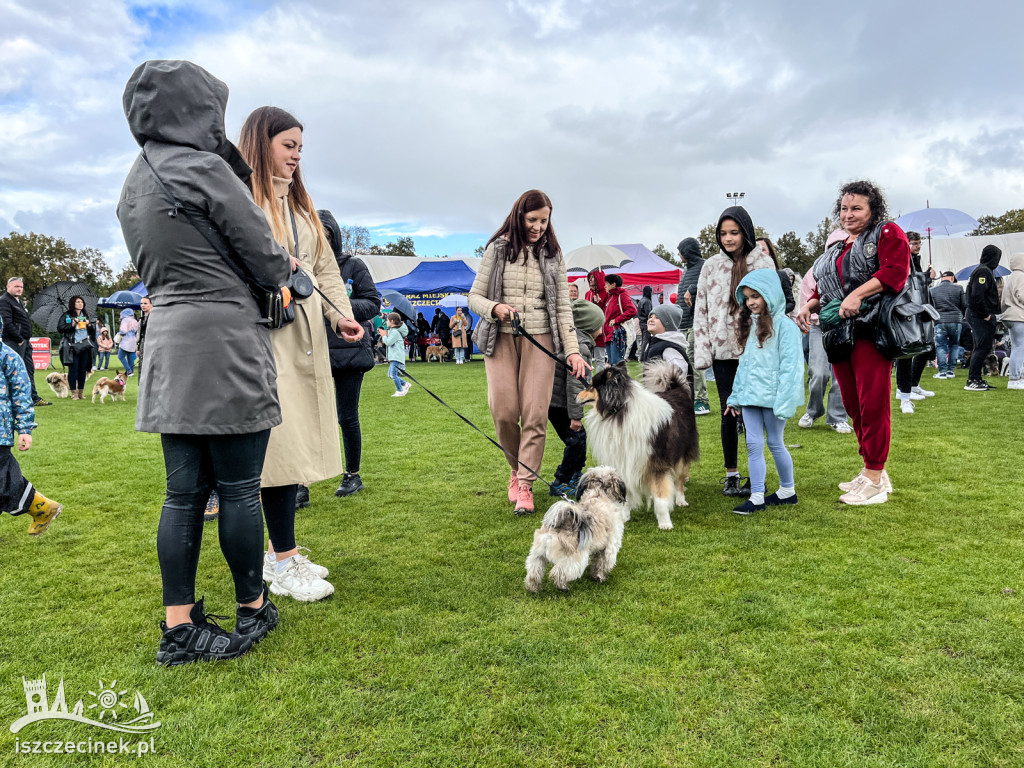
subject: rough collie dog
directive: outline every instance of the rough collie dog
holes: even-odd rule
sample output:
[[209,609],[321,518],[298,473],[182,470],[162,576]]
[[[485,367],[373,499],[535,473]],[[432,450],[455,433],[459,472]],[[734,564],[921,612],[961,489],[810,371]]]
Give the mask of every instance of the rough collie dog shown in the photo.
[[127,374],[123,371],[118,373],[114,379],[110,379],[106,377],[101,377],[94,386],[92,392],[92,400],[93,404],[99,394],[101,405],[104,401],[106,396],[110,395],[115,402],[119,395],[124,403],[127,380]]
[[426,349],[426,358],[428,362],[436,361],[438,362],[442,362],[450,356],[450,352],[448,348],[442,345],[429,345]]
[[66,373],[50,372],[46,377],[46,382],[54,393],[59,398],[67,398],[70,392]]
[[527,558],[525,586],[531,592],[539,592],[547,565],[551,563],[550,578],[559,590],[567,592],[569,583],[581,577],[589,563],[591,578],[602,583],[614,567],[621,545],[625,521],[628,517],[625,483],[611,467],[596,467],[586,472],[581,478],[577,491],[578,502],[559,501],[550,507],[544,517],[540,528],[535,532],[533,545]]
[[699,444],[692,397],[685,375],[669,361],[655,361],[645,367],[645,386],[631,379],[624,363],[607,367],[595,376],[591,385],[577,396],[577,402],[594,404],[584,419],[593,454],[600,463],[614,467],[626,484],[628,509],[633,510],[651,498],[660,530],[672,530],[670,512],[676,506],[686,506],[685,483],[689,478],[690,464],[699,459]]

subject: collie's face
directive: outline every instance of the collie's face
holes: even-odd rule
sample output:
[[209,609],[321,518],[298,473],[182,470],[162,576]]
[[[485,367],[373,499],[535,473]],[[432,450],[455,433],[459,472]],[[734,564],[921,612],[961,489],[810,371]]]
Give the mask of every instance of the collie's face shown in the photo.
[[606,367],[594,377],[591,386],[579,393],[576,398],[577,403],[583,404],[592,403],[600,415],[618,412],[626,402],[629,390],[633,384],[624,361],[612,366]]

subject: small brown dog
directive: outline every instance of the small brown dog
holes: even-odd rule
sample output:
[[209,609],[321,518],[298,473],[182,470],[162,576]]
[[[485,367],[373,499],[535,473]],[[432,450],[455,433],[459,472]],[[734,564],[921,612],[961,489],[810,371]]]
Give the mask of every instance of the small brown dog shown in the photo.
[[441,362],[445,361],[450,356],[450,352],[448,348],[442,345],[429,345],[426,349],[426,358],[428,362],[434,361]]
[[110,395],[115,402],[118,396],[125,402],[125,394],[127,381],[127,377],[126,373],[122,371],[113,380],[106,377],[100,378],[94,386],[92,393],[92,400],[93,404],[99,394],[101,405],[104,401],[106,396]]

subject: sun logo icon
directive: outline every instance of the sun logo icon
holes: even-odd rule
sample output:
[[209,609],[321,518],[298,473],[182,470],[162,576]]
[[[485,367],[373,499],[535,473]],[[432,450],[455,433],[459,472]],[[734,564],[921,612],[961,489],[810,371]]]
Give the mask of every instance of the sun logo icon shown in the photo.
[[99,720],[103,720],[105,716],[109,713],[114,720],[118,719],[116,707],[126,708],[129,706],[119,701],[119,697],[125,694],[127,690],[115,691],[116,680],[112,681],[108,687],[104,687],[103,679],[99,679],[99,685],[100,691],[98,694],[92,691],[87,692],[96,698],[97,702],[89,705],[89,710],[100,706],[101,710],[99,716]]

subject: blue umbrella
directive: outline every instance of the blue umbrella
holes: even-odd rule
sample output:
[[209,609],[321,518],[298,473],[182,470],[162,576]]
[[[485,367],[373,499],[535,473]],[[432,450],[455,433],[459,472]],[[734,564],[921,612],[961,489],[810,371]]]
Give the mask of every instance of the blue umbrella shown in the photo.
[[[980,264],[973,264],[958,271],[955,276],[957,281],[969,280],[970,277],[973,272]],[[997,277],[1004,277],[1010,275],[1011,271],[1002,265],[998,265],[994,271],[994,275]]]
[[380,292],[382,303],[382,308],[388,311],[396,311],[406,319],[412,321],[416,321],[416,311],[405,295],[393,290],[384,290]]
[[98,307],[122,309],[128,308],[137,310],[141,309],[141,295],[132,291],[122,290],[115,292],[110,296],[99,301],[97,305]]

